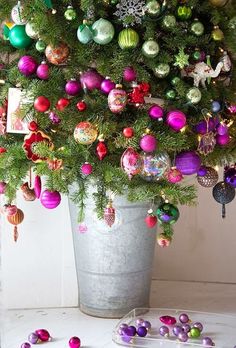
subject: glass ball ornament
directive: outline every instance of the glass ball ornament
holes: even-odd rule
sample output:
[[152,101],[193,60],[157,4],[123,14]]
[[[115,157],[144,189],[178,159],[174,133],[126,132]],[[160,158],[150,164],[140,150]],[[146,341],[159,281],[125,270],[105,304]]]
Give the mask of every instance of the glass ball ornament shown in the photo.
[[[169,337],[169,328],[166,326],[164,325],[160,327],[159,330],[159,334],[164,337]],[[160,236],[159,234],[158,238]]]
[[173,15],[166,15],[163,17],[162,24],[163,28],[168,30],[169,29],[174,29],[176,26],[176,17]]
[[69,54],[69,49],[68,45],[64,43],[60,43],[58,46],[54,46],[50,44],[46,47],[45,54],[49,62],[55,65],[59,65],[64,63],[67,61]]
[[123,77],[126,82],[131,82],[136,80],[137,76],[137,74],[133,67],[128,67],[130,66],[126,67],[123,71]]
[[209,337],[204,337],[202,340],[202,341],[203,346],[212,347],[210,346],[215,346],[215,344],[211,338]]
[[123,49],[133,49],[137,47],[139,42],[139,36],[137,32],[134,29],[130,28],[125,28],[119,33],[118,38],[118,43],[120,48]]
[[159,45],[155,40],[151,39],[148,39],[150,40],[145,41],[142,46],[142,51],[143,55],[149,58],[154,58],[158,55],[159,51],[160,50]]
[[161,7],[159,2],[155,0],[148,0],[145,7],[146,13],[151,17],[156,17],[160,15],[161,11]]
[[215,41],[222,41],[224,38],[224,34],[222,30],[217,26],[215,26],[211,34],[212,39]]
[[231,139],[228,133],[227,133],[223,135],[217,134],[216,137],[216,142],[218,145],[224,147],[222,146],[226,146],[230,143]]
[[189,338],[187,333],[186,333],[182,331],[182,333],[181,331],[178,335],[178,340],[181,342],[187,342]]
[[179,7],[178,5],[177,12],[177,16],[180,20],[185,21],[191,18],[192,14],[192,9],[189,7],[185,5],[180,5]]
[[206,171],[207,172],[203,175],[197,175],[197,180],[200,185],[204,187],[211,187],[215,186],[218,181],[219,178],[218,173],[214,168],[210,167],[205,167]]
[[76,12],[72,6],[68,6],[65,12],[64,11],[64,16],[66,20],[71,21],[75,20],[77,17],[77,16]]
[[196,87],[194,87],[190,88],[187,92],[186,97],[189,102],[193,104],[198,104],[201,100],[202,95],[200,89]]
[[204,31],[204,26],[200,21],[196,20],[192,23],[192,24],[190,29],[193,34],[197,36],[199,36],[203,35]]
[[13,7],[11,13],[11,18],[14,23],[18,25],[23,25],[27,23],[27,19],[23,16],[24,8],[18,1],[18,4]]
[[201,333],[200,329],[197,327],[192,327],[189,333],[189,336],[192,338],[196,338],[200,337]]
[[97,138],[98,134],[98,132],[95,126],[91,123],[87,121],[82,121],[84,122],[80,122],[75,128],[74,133],[74,138],[77,143],[84,145],[89,145],[93,143]]
[[36,73],[37,77],[42,80],[47,80],[49,77],[49,68],[48,64],[44,61],[37,67]]
[[25,29],[25,25],[16,25],[14,26],[13,26],[9,33],[9,40],[12,46],[19,49],[23,49],[28,47],[32,44],[33,40],[27,35]]
[[234,167],[227,169],[225,172],[225,182],[229,184],[233,187],[236,188],[236,167]]
[[122,155],[121,160],[121,167],[128,176],[130,180],[134,175],[135,175],[139,174],[142,168],[142,159],[139,153],[132,148],[130,147],[126,149]]
[[171,83],[173,86],[177,86],[178,84],[181,80],[181,78],[177,76],[176,76],[171,79]]
[[31,22],[27,22],[29,23],[26,23],[25,29],[26,33],[29,37],[33,39],[37,39],[39,34],[39,32],[37,31],[35,23]]
[[116,85],[116,88],[113,89],[109,92],[108,97],[108,105],[111,112],[115,113],[119,113],[123,111],[127,103],[127,95],[126,91],[122,89],[122,85]]
[[141,149],[145,152],[152,152],[156,150],[157,144],[157,140],[154,135],[149,134],[147,134],[143,136],[142,137],[139,144]]
[[231,202],[235,197],[235,189],[229,184],[223,181],[221,181],[214,186],[213,189],[212,193],[214,198],[218,203],[223,204],[227,204]]
[[67,94],[71,96],[75,96],[79,93],[82,88],[80,82],[75,79],[72,79],[68,81],[65,86],[65,91]]
[[167,171],[170,169],[171,163],[170,159],[167,153],[165,152],[148,153],[144,152],[145,153],[141,154],[143,165],[140,174],[141,177],[147,181],[157,181],[164,177]]
[[45,51],[47,45],[46,44],[43,40],[38,40],[35,45],[36,50],[41,53]]
[[20,348],[31,348],[31,347],[30,343],[26,342],[25,342],[23,343],[22,343]]
[[192,58],[196,61],[200,61],[201,59],[201,52],[199,50],[195,50],[193,54],[192,53]]
[[59,192],[58,191],[54,191],[44,190],[41,195],[40,197],[40,201],[43,206],[48,209],[54,209],[60,204],[61,200],[61,196]]
[[87,20],[84,20],[82,24],[78,27],[77,33],[77,37],[80,43],[81,42],[83,44],[87,44],[91,42],[93,39],[93,33],[92,26],[88,24],[87,25]]
[[28,337],[28,341],[33,344],[37,344],[39,342],[39,338],[37,334],[35,332],[31,332],[33,333],[30,333]]
[[228,28],[231,29],[235,30],[236,28],[236,16],[235,16],[229,20],[228,24]]
[[128,127],[123,129],[123,133],[124,137],[128,139],[133,137],[134,135],[134,129],[132,127]]
[[105,45],[111,42],[114,36],[115,32],[114,26],[113,26],[111,22],[105,19],[101,18],[94,22],[92,26],[93,34],[93,41],[101,45]]
[[220,111],[221,110],[221,106],[220,102],[216,101],[213,101],[212,103],[211,110],[212,108],[212,112],[216,113]]
[[38,329],[34,332],[38,335],[39,339],[43,342],[45,342],[49,341],[50,337],[50,333],[45,329]]
[[95,69],[91,69],[87,71],[86,71],[81,74],[80,81],[83,87],[84,88],[90,90],[99,89],[100,91],[101,87],[101,83],[103,82],[104,78],[103,76],[98,73]]
[[225,6],[228,1],[229,0],[209,0],[212,5],[216,7],[221,7]]
[[217,125],[216,130],[217,130],[217,134],[221,135],[225,135],[228,134],[229,130],[226,124],[222,121]]
[[183,179],[183,175],[182,174],[177,168],[174,167],[172,168],[167,172],[166,177],[169,182],[174,184],[179,182]]
[[146,336],[148,331],[146,330],[148,329],[143,326],[141,326],[137,328],[137,335],[140,337],[145,337]]
[[50,107],[50,103],[49,99],[44,96],[40,96],[36,98],[34,102],[34,107],[36,111],[41,112],[46,112]]
[[164,78],[168,76],[170,72],[170,65],[165,63],[159,63],[154,69],[154,75],[159,78]]
[[115,83],[108,77],[106,77],[102,82],[100,88],[103,93],[108,94],[109,94],[110,91],[115,88]]
[[178,208],[174,205],[170,203],[166,203],[166,202],[159,206],[156,212],[157,217],[159,222],[165,224],[174,224],[178,219],[180,214]]

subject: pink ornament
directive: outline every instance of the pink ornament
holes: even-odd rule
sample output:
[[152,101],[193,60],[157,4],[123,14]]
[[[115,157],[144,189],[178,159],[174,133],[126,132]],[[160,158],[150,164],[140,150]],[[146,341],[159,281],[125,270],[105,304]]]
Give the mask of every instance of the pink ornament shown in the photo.
[[164,111],[162,107],[158,105],[153,105],[149,108],[148,113],[150,118],[153,119],[162,120],[164,115]]
[[5,205],[4,206],[2,210],[5,215],[6,213],[6,216],[13,216],[17,213],[17,209],[16,205],[7,204]]
[[49,67],[46,62],[43,61],[38,67],[36,73],[37,77],[42,80],[47,80],[49,77]]
[[106,94],[109,94],[110,91],[115,88],[115,83],[112,81],[111,81],[109,77],[105,77],[107,78],[103,80],[101,84],[101,91]]
[[18,63],[18,68],[20,72],[24,75],[28,77],[29,76],[35,73],[37,68],[38,64],[34,58],[30,56],[26,55],[26,56],[21,57]]
[[217,133],[220,135],[224,135],[228,134],[228,129],[227,125],[222,122],[223,123],[220,123],[217,127]]
[[40,200],[42,205],[46,208],[49,209],[53,209],[57,207],[60,204],[61,200],[61,196],[59,192],[55,191],[50,191],[46,190],[42,192]]
[[[170,315],[166,315],[162,316],[159,318],[161,322],[165,324],[166,325],[175,325],[177,321],[176,321],[175,317],[169,316]],[[161,235],[157,236],[161,238],[165,236],[164,234],[160,234]]]
[[176,183],[180,182],[183,178],[183,176],[181,172],[177,169],[175,168],[171,168],[169,172],[167,174],[167,180],[171,183]]
[[88,70],[88,71],[83,73],[80,78],[81,83],[84,89],[94,90],[95,89],[99,89],[101,88],[101,84],[104,79],[105,78],[101,75],[95,70]]
[[44,342],[48,341],[50,339],[50,335],[48,331],[45,329],[39,329],[34,332],[38,335],[38,336],[41,341]]
[[127,95],[125,91],[126,90],[123,90],[121,85],[116,85],[116,88],[111,90],[108,96],[108,105],[111,112],[115,113],[119,113],[123,111],[127,103]]
[[82,174],[86,175],[86,176],[91,174],[93,170],[93,168],[91,164],[87,162],[86,162],[81,166],[81,170]]
[[145,152],[152,152],[156,150],[157,144],[157,140],[153,135],[147,134],[142,137],[140,141],[140,148]]
[[236,104],[232,104],[228,106],[227,109],[231,114],[235,114],[236,112]]
[[115,220],[115,210],[112,205],[112,202],[110,201],[104,211],[104,220],[109,227],[110,227],[114,224]]
[[72,79],[66,83],[65,87],[65,91],[68,95],[72,96],[76,96],[80,91],[81,90],[81,86],[80,82],[75,80],[76,79]]
[[53,124],[58,124],[62,121],[61,120],[57,114],[53,111],[52,110],[49,114],[49,118]]
[[229,144],[230,140],[230,138],[229,134],[224,134],[226,135],[216,135],[216,143],[221,146],[225,146]]
[[79,338],[75,336],[71,338],[70,337],[69,343],[69,347],[72,348],[80,348],[81,342]]
[[123,170],[127,173],[129,178],[130,178],[131,180],[132,176],[136,175],[141,172],[142,166],[142,159],[139,153],[134,150],[134,149],[130,147],[126,149],[121,158],[121,166]]
[[170,111],[167,115],[167,117],[166,121],[169,127],[175,131],[180,131],[186,124],[186,117],[184,113],[182,111],[178,110],[172,110],[174,111]]
[[6,189],[7,184],[4,182],[0,182],[0,194],[4,194]]
[[132,67],[126,67],[123,72],[123,77],[126,82],[131,82],[136,80],[137,76],[136,72],[135,71]]
[[157,241],[158,245],[164,248],[165,247],[169,247],[171,243],[172,239],[173,238],[163,235],[165,234],[161,234],[157,237]]
[[41,180],[40,176],[36,175],[35,177],[34,184],[34,191],[37,199],[38,198],[39,198],[41,194],[41,186],[42,188]]

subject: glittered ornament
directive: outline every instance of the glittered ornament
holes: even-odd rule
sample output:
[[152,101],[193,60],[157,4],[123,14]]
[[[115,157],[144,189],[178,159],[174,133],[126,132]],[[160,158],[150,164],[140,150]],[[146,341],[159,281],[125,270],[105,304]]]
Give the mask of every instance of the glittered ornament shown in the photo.
[[49,77],[49,67],[48,65],[44,60],[38,67],[36,71],[36,74],[39,79],[43,80],[47,80]]
[[113,227],[112,226],[115,222],[115,210],[112,205],[112,201],[110,200],[104,211],[104,220],[109,227]]
[[209,0],[209,1],[213,6],[218,7],[222,7],[229,1],[227,0]]
[[28,159],[36,163],[46,159],[44,158],[43,158],[38,154],[34,151],[35,145],[36,145],[41,142],[44,144],[47,144],[49,149],[53,149],[54,147],[53,143],[51,142],[51,138],[44,133],[44,132],[38,130],[36,131],[31,132],[24,137],[24,141],[22,146],[25,153]]
[[176,27],[176,19],[174,15],[166,15],[163,17],[162,24],[163,28],[168,30],[173,29]]
[[29,22],[27,23],[26,24],[25,29],[26,33],[29,37],[33,39],[37,39],[39,34],[36,28],[36,26],[33,22]]
[[101,18],[94,22],[92,26],[93,34],[93,40],[97,43],[101,45],[105,45],[111,42],[114,36],[115,32],[115,30],[113,24],[109,21],[105,19]]
[[21,190],[23,194],[24,199],[27,201],[34,201],[36,199],[36,195],[35,194],[34,189],[32,189],[30,188],[28,183],[27,182],[22,185],[21,186]]
[[61,196],[59,192],[58,191],[54,191],[44,190],[41,195],[40,200],[41,204],[46,208],[49,209],[53,209],[57,207],[60,204],[61,200]]
[[223,181],[221,181],[214,186],[213,191],[213,196],[216,201],[221,204],[227,204],[231,202],[234,199],[235,195],[235,189],[229,184]]
[[85,121],[83,122],[81,122],[75,127],[74,134],[75,141],[81,144],[86,145],[92,144],[97,138],[98,133],[97,130],[92,123]]
[[123,133],[124,137],[128,138],[132,138],[134,135],[134,129],[130,127],[125,128],[123,129]]
[[34,102],[34,107],[36,111],[41,112],[46,112],[50,107],[50,101],[44,96],[40,96],[36,98]]
[[27,48],[32,44],[33,40],[26,34],[25,27],[24,25],[16,25],[10,30],[9,35],[9,39],[12,46],[16,48],[21,49]]
[[72,6],[68,6],[65,12],[64,11],[64,16],[66,20],[71,21],[75,20],[77,16],[76,12]]
[[136,24],[141,24],[144,13],[145,5],[145,0],[119,0],[117,6],[116,5],[117,11],[113,15],[117,16],[120,21],[122,21],[124,26],[128,24],[132,26]]
[[42,186],[41,179],[39,175],[36,175],[34,181],[34,191],[37,199],[38,198],[39,198],[41,194],[41,190]]
[[156,0],[148,0],[145,7],[146,11],[147,14],[151,17],[155,17],[159,16],[161,12],[161,8],[160,3]]
[[49,118],[52,123],[55,124],[59,124],[61,121],[60,117],[53,111],[52,110],[49,114]]
[[202,176],[203,175],[197,175],[197,180],[200,185],[204,187],[211,187],[215,186],[218,181],[219,175],[218,177],[218,173],[214,168],[210,167],[205,167],[206,170],[206,174]]
[[185,5],[180,5],[182,6],[178,6],[177,11],[177,16],[180,20],[184,21],[190,19],[192,15],[192,9],[189,7]]
[[50,337],[50,336],[49,332],[45,329],[37,329],[35,332],[38,336],[40,340],[40,341],[45,342],[49,341]]
[[106,156],[108,152],[107,146],[106,145],[103,139],[100,139],[96,147],[96,153],[100,161],[102,161]]
[[28,77],[29,76],[35,73],[38,65],[37,61],[31,56],[26,55],[21,57],[18,63],[18,68],[19,70],[23,75]]
[[148,39],[150,40],[145,41],[142,46],[142,51],[143,55],[149,58],[154,58],[158,55],[159,51],[160,50],[159,45],[155,40],[151,39]]
[[148,113],[149,117],[154,120],[163,120],[164,113],[164,109],[160,106],[156,104],[153,105],[149,108]]
[[91,174],[93,170],[93,168],[91,164],[87,162],[85,162],[81,167],[81,171],[83,175],[87,176]]
[[139,36],[137,32],[133,29],[129,28],[124,28],[119,34],[118,39],[118,43],[121,49],[132,49],[136,48],[139,42]]
[[164,78],[168,76],[170,72],[170,68],[169,64],[163,63],[159,63],[154,69],[154,73],[156,77],[160,78]]
[[187,92],[186,97],[189,102],[193,104],[198,104],[201,100],[202,95],[200,89],[196,87],[194,87],[190,88]]
[[194,20],[194,22],[192,24],[190,30],[191,28],[191,32],[197,36],[199,36],[203,35],[204,31],[204,26],[200,21],[196,20]]
[[108,94],[109,94],[110,91],[115,88],[115,83],[108,77],[106,77],[101,83],[101,84],[100,88],[103,93]]
[[178,132],[179,131],[186,125],[186,116],[182,111],[178,110],[172,110],[167,114],[166,121],[169,127],[173,129],[173,130]]
[[137,74],[135,70],[133,69],[135,68],[130,67],[126,67],[123,72],[123,79],[127,82],[131,82],[136,80],[137,76]]
[[56,105],[56,108],[60,111],[62,111],[70,104],[70,100],[66,98],[62,98],[60,99],[59,99]]
[[166,172],[170,169],[170,159],[167,153],[166,152],[146,153],[145,152],[141,155],[142,159],[143,165],[140,173],[141,177],[147,181],[157,181],[164,177]]
[[215,41],[222,41],[224,38],[224,34],[222,30],[217,26],[215,26],[211,34],[212,39]]
[[152,210],[150,210],[145,218],[145,222],[147,227],[150,228],[152,228],[156,226],[157,222],[157,217],[154,215]]
[[184,175],[191,175],[197,173],[197,172],[199,169],[201,164],[201,160],[199,156],[196,152],[192,151],[184,151],[186,152],[182,152],[176,156],[175,163],[177,169]]
[[83,88],[86,89],[90,90],[99,89],[101,88],[101,83],[103,82],[104,78],[103,76],[98,73],[95,69],[91,69],[81,74],[80,81],[82,85]]
[[16,242],[18,239],[18,232],[17,225],[19,225],[24,219],[24,214],[22,210],[18,208],[16,214],[8,216],[7,217],[8,222],[14,225],[14,241]]
[[11,11],[11,18],[14,23],[18,25],[22,25],[26,24],[27,20],[24,16],[23,14],[24,10],[24,8],[20,3],[20,1],[18,1],[18,4],[13,7]]
[[42,40],[38,40],[35,45],[36,50],[41,53],[45,51],[46,47],[46,45],[44,41]]
[[199,135],[199,140],[198,149],[197,149],[199,153],[205,155],[205,156],[212,152],[213,152],[214,149],[216,144],[216,138],[214,133],[212,132],[206,132],[205,134],[201,135]]
[[[165,247],[169,247],[172,241],[172,237],[170,236],[168,236],[163,233],[157,236],[157,242],[159,246],[164,248]],[[162,336],[168,337],[167,332]]]
[[140,143],[139,144],[141,149],[145,152],[152,152],[156,150],[157,144],[157,140],[154,136],[150,134],[146,134],[140,139]]
[[121,165],[122,169],[126,172],[130,180],[134,175],[140,174],[138,173],[141,171],[142,165],[142,159],[139,153],[133,149],[134,148],[128,147],[124,152],[121,158]]
[[158,221],[164,224],[171,224],[175,223],[178,219],[180,214],[178,208],[172,204],[168,203],[162,203],[158,208],[156,212],[157,218],[158,216]]
[[119,113],[123,111],[127,103],[127,95],[126,91],[122,89],[122,85],[116,85],[116,88],[110,91],[108,95],[108,105],[110,110],[114,113]]
[[87,44],[91,42],[93,39],[93,31],[92,26],[88,24],[87,20],[84,20],[82,24],[78,27],[77,33],[77,37],[80,43],[81,42],[83,44]]
[[69,48],[66,43],[61,43],[57,46],[54,46],[50,44],[46,47],[45,54],[49,62],[55,65],[58,65],[63,64],[67,61],[69,54]]
[[175,183],[174,184],[179,182],[183,179],[183,175],[182,174],[177,168],[174,167],[172,168],[166,173],[166,176],[167,180],[171,183]]

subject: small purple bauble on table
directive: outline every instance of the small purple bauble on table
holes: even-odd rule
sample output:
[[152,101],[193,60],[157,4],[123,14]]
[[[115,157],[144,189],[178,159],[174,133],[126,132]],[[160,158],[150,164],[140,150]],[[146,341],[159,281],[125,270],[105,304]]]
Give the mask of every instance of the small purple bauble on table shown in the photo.
[[122,335],[123,334],[123,330],[127,328],[128,328],[128,324],[124,323],[122,323],[119,327],[118,331],[119,335]]
[[214,346],[215,345],[211,338],[209,337],[204,337],[202,340],[202,344],[205,346]]
[[139,326],[137,329],[137,335],[140,337],[145,337],[147,334],[147,329],[143,326]]
[[185,331],[183,329],[182,326],[178,325],[175,325],[172,330],[173,334],[176,336],[180,335],[178,334]]
[[135,334],[134,335],[134,330],[129,326],[129,327],[123,329],[122,334],[122,336],[121,337],[124,342],[128,343],[132,340],[133,336],[135,336],[136,332],[136,328],[135,330]]
[[137,75],[135,71],[132,67],[126,67],[123,72],[123,77],[126,82],[131,82],[136,80]]
[[18,68],[21,73],[25,76],[29,76],[35,73],[37,68],[38,64],[35,59],[31,56],[26,55],[22,57],[21,57],[18,63]]
[[65,91],[68,95],[72,96],[76,96],[80,91],[81,90],[81,86],[80,82],[74,79],[72,79],[66,83],[65,87]]
[[61,196],[59,192],[57,191],[50,191],[46,190],[42,192],[40,199],[41,203],[45,208],[49,209],[53,209],[57,207],[60,204],[61,200]]
[[39,340],[39,339],[38,335],[34,332],[30,334],[29,333],[28,339],[31,344],[37,344]]
[[197,173],[201,165],[201,160],[197,153],[193,151],[185,151],[187,152],[182,152],[176,156],[175,165],[180,172],[184,175],[191,175]]
[[199,329],[200,333],[201,332],[203,331],[203,327],[202,323],[198,322],[195,322],[195,324],[194,322],[192,326]]
[[49,67],[47,63],[46,62],[42,62],[38,67],[36,73],[37,77],[42,80],[47,80],[49,77]]
[[110,78],[106,77],[107,78],[103,80],[101,84],[101,88],[100,86],[102,92],[106,94],[109,94],[110,91],[115,88],[116,84],[112,81],[111,82]]
[[221,135],[217,134],[219,135],[216,135],[216,143],[221,146],[225,146],[229,144],[230,140],[230,138],[229,134]]
[[156,150],[157,144],[157,140],[153,135],[147,134],[142,137],[140,141],[140,148],[145,152],[152,152]]
[[178,110],[172,110],[174,111],[170,111],[167,115],[166,121],[168,126],[172,129],[177,132],[181,130],[186,124],[186,117],[184,113],[182,111]]
[[52,110],[49,114],[49,118],[53,124],[58,124],[62,121],[61,120],[57,114],[53,111]]
[[99,89],[101,88],[101,83],[103,82],[104,78],[103,76],[99,74],[96,70],[88,70],[88,71],[81,74],[80,80],[83,87],[84,88],[86,88],[90,90]]
[[145,320],[141,318],[137,318],[136,321],[136,325],[138,326],[142,326],[142,325],[144,321]]
[[24,342],[23,344],[22,342],[21,348],[31,348],[31,347],[30,343],[26,342]]
[[179,315],[179,321],[184,324],[189,322],[189,316],[185,313],[183,313]]
[[185,333],[186,333],[190,332],[191,328],[191,326],[187,323],[186,323],[182,325],[182,328]]
[[234,187],[235,189],[236,187],[236,168],[230,168],[226,171],[225,175],[225,179],[226,183],[227,183]]
[[150,321],[144,320],[141,326],[145,327],[148,331],[149,330],[151,329],[151,325]]
[[157,105],[153,105],[149,108],[148,113],[150,118],[154,120],[163,120],[164,112],[163,108],[161,106]]
[[168,327],[163,325],[163,326],[160,327],[159,330],[160,335],[164,337],[169,337],[169,328]]
[[178,335],[178,340],[181,342],[187,342],[189,337],[188,338],[188,334],[184,332],[180,332]]

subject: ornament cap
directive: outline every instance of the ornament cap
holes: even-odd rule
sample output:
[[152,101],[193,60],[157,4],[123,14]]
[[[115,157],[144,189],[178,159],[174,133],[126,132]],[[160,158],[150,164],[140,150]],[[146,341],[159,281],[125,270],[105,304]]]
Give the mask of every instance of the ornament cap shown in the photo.
[[121,89],[123,88],[122,84],[117,84],[116,83],[115,88],[120,89]]

